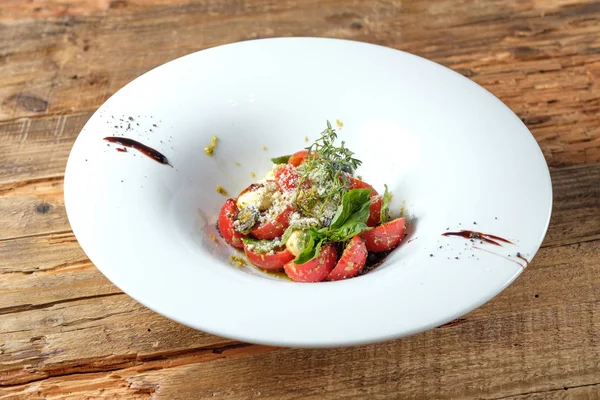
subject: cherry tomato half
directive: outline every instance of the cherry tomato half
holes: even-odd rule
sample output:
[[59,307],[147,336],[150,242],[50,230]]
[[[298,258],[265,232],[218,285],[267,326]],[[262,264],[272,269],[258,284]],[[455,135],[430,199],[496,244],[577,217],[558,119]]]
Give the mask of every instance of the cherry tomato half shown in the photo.
[[284,249],[273,254],[262,254],[254,252],[250,250],[244,245],[244,251],[246,255],[252,264],[266,270],[274,271],[282,269],[286,263],[292,261],[295,257],[290,251],[284,248]]
[[244,248],[241,239],[246,236],[234,230],[233,224],[239,211],[236,205],[236,200],[230,198],[224,204],[220,212],[218,220],[218,227],[221,235],[225,241],[234,247],[239,248]]
[[[287,164],[279,169],[275,172],[275,179],[280,188],[287,191],[297,188],[300,180],[300,174],[295,166]],[[308,181],[305,181],[303,186],[308,185]]]
[[306,161],[306,159],[308,155],[308,150],[302,150],[293,154],[289,159],[287,163],[297,167]]
[[364,232],[361,234],[365,240],[367,249],[370,252],[381,252],[394,249],[401,241],[403,237],[405,229],[405,218],[399,218],[383,224],[371,230]]
[[270,222],[262,223],[254,227],[251,231],[251,233],[255,238],[263,240],[270,240],[280,236],[283,234],[289,225],[289,220],[293,210],[293,206],[288,206],[283,212],[276,217],[274,221]]
[[359,235],[353,237],[344,250],[342,255],[337,264],[329,274],[327,280],[335,281],[355,277],[365,265],[368,253],[365,240]]
[[325,279],[336,264],[337,258],[337,253],[333,245],[327,244],[320,250],[320,254],[312,260],[306,263],[298,265],[292,261],[285,264],[284,269],[287,275],[293,280],[297,282],[319,282]]
[[366,223],[368,227],[374,227],[378,225],[380,221],[380,216],[382,204],[382,195],[371,196],[370,210],[370,214],[369,218]]
[[378,195],[378,192],[369,184],[363,181],[348,174],[346,174],[346,179],[347,179],[349,183],[350,189],[370,189],[371,191],[368,195],[372,197]]

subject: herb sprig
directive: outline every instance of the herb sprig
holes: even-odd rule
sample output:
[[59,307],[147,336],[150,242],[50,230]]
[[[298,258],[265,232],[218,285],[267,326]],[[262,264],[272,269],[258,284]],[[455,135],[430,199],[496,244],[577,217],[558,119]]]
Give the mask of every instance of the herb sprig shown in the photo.
[[[295,200],[297,207],[305,213],[314,217],[320,217],[326,204],[333,202],[338,205],[341,201],[343,196],[349,189],[349,182],[345,170],[356,170],[363,162],[353,157],[354,153],[345,147],[345,141],[341,141],[340,146],[336,146],[335,142],[338,137],[336,131],[332,127],[331,123],[327,120],[327,127],[315,141],[311,146],[307,147],[308,153],[306,160],[302,167],[303,171],[299,182]],[[323,199],[322,206],[317,215],[313,215],[313,211],[308,207],[304,207],[298,199],[304,197],[309,197],[311,194],[304,193],[307,189],[303,189],[303,183],[309,178],[310,174],[320,169],[325,175],[323,179],[331,183],[331,187]]]

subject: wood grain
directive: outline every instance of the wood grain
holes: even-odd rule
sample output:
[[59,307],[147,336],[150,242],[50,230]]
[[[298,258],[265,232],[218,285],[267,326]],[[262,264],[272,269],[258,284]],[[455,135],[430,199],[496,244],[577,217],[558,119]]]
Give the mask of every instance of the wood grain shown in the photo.
[[17,185],[23,185],[27,182],[34,183],[41,179],[52,178],[63,175],[70,150],[77,136],[89,118],[93,114],[87,111],[86,113],[36,118],[26,118],[0,123],[0,166],[0,184],[11,182]]
[[[600,399],[600,49],[600,4],[593,0],[534,0],[481,2],[472,0],[407,1],[277,0],[78,0],[3,0],[0,5],[0,301],[0,399],[186,399],[193,398],[432,399]],[[113,286],[89,261],[70,230],[62,198],[64,167],[75,138],[97,107],[126,83],[156,66],[191,52],[230,42],[276,36],[320,36],[353,39],[386,45],[418,54],[449,67],[485,87],[513,109],[534,134],[551,168],[554,196],[553,214],[548,233],[539,254],[516,282],[489,303],[448,324],[416,336],[375,345],[325,350],[282,349],[239,343],[182,326],[148,310]]]
[[553,189],[553,204],[551,222],[551,226],[544,241],[543,245],[548,246],[600,239],[600,165],[588,165],[576,168],[564,168],[551,170],[551,174]]
[[45,233],[70,231],[70,227],[67,220],[63,194],[63,177],[29,181],[22,181],[17,184],[4,185],[0,186],[0,217],[3,224],[3,228],[0,234],[0,240]]

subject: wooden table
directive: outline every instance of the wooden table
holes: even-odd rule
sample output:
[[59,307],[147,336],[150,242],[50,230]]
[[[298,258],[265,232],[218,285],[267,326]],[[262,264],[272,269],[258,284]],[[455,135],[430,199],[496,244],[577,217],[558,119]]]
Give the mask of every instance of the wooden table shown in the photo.
[[[116,398],[120,399],[257,398],[366,398],[599,399],[600,387],[600,3],[577,0],[420,1],[264,0],[231,1],[127,0],[33,1],[1,0],[0,13],[0,399],[39,398],[66,399]],[[87,259],[69,228],[63,200],[63,175],[67,157],[76,136],[95,109],[124,84],[152,68],[184,54],[225,43],[265,37],[299,35],[337,37],[377,43],[415,53],[452,68],[488,89],[514,110],[534,134],[550,166],[554,188],[554,207],[550,230],[536,259],[515,283],[488,304],[451,323],[409,338],[361,347],[320,350],[284,349],[236,342],[187,328],[146,309],[113,286]]]

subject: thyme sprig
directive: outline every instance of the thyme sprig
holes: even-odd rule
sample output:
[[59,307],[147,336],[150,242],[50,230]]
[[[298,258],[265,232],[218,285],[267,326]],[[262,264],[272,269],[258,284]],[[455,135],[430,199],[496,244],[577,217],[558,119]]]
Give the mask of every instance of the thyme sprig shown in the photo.
[[[336,132],[332,127],[331,123],[327,120],[327,128],[323,131],[318,139],[306,149],[308,153],[306,161],[302,166],[302,171],[295,200],[298,209],[307,214],[318,218],[322,215],[325,205],[334,202],[339,205],[345,193],[350,189],[348,177],[344,170],[356,170],[363,162],[353,157],[354,153],[344,146],[346,142],[342,141],[339,147],[335,143],[338,136]],[[313,215],[313,211],[311,207],[307,207],[297,200],[303,197],[306,198],[314,197],[313,193],[307,193],[308,189],[303,188],[303,183],[309,178],[310,174],[319,169],[323,170],[324,175],[323,179],[331,183],[330,189],[326,194],[322,202],[322,206],[316,215]]]

